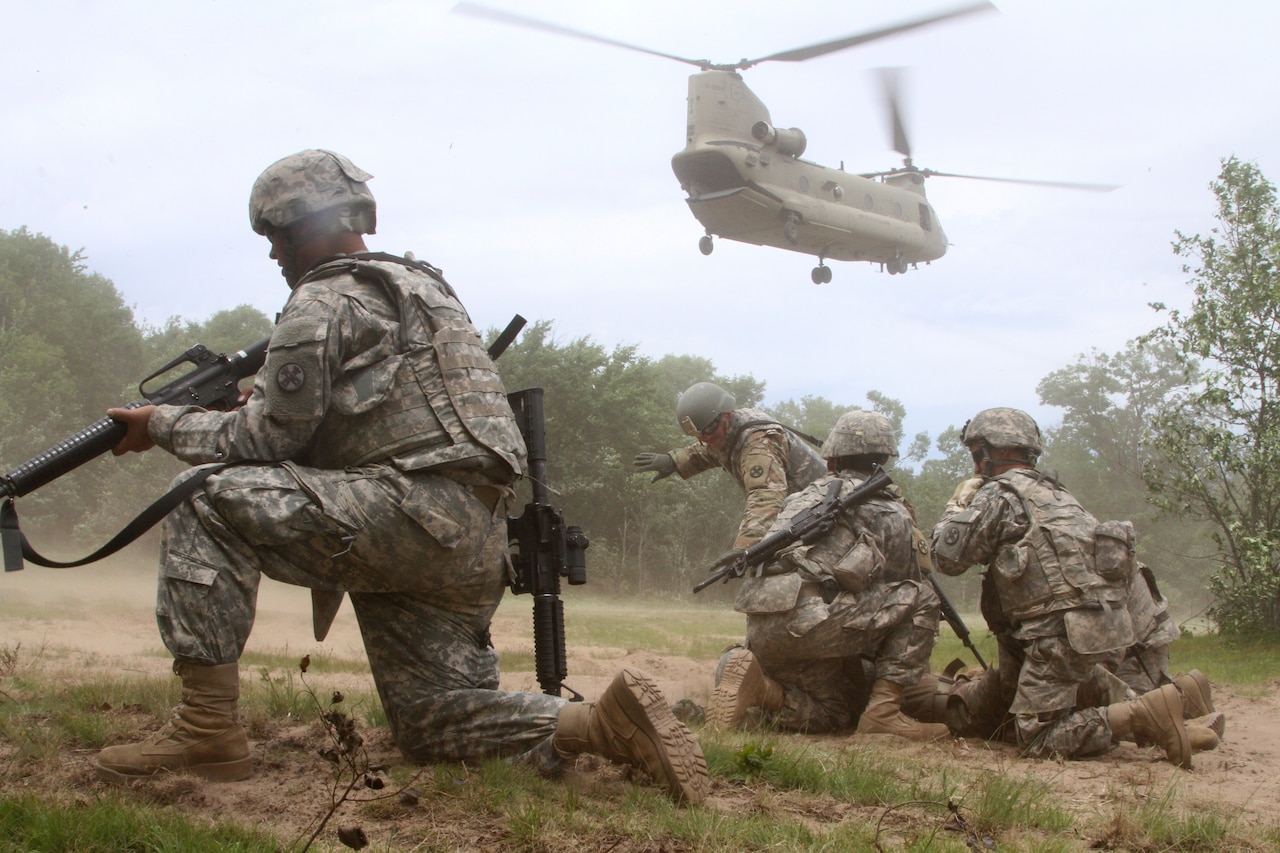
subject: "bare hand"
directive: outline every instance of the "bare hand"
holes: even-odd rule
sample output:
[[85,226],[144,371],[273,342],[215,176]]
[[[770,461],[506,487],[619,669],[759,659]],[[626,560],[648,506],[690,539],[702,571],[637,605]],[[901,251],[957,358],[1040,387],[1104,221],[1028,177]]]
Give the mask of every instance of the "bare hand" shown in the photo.
[[107,416],[114,420],[125,424],[127,428],[125,435],[112,450],[112,455],[121,456],[129,452],[144,452],[154,447],[154,442],[149,434],[148,427],[152,414],[155,409],[155,405],[147,405],[132,409],[120,408],[107,409]]

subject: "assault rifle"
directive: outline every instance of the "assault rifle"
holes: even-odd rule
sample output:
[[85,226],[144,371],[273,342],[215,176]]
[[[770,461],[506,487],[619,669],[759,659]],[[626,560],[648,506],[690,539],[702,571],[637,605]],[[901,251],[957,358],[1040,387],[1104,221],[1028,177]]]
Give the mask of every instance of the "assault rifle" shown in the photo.
[[796,542],[811,544],[828,534],[843,511],[869,498],[893,483],[881,466],[875,466],[872,475],[841,498],[843,480],[836,480],[831,483],[824,498],[820,503],[797,514],[788,527],[771,533],[743,551],[731,552],[720,559],[712,568],[712,574],[693,588],[694,594],[717,582],[726,582],[730,579],[742,577],[747,569],[771,561],[782,551]]
[[[246,349],[230,354],[215,354],[203,345],[197,344],[142,380],[138,387],[143,398],[124,407],[134,409],[147,405],[195,405],[210,409],[230,410],[239,400],[239,381],[256,373],[265,361],[269,338],[264,338]],[[38,556],[25,547],[13,501],[55,480],[116,446],[128,430],[124,423],[105,417],[0,477],[0,534],[6,572],[23,569],[23,555],[36,562]],[[147,384],[171,372],[185,364],[191,364],[190,371],[160,387],[148,391]],[[82,563],[110,553],[106,548]]]
[[546,482],[546,447],[543,408],[543,389],[536,387],[507,394],[528,450],[529,481],[532,488],[532,500],[519,518],[508,518],[508,536],[512,549],[513,572],[509,578],[509,587],[514,594],[532,593],[535,667],[537,679],[544,693],[559,696],[564,688],[573,694],[573,701],[579,701],[584,697],[562,683],[567,674],[563,605],[560,597],[560,578],[565,577],[572,586],[586,583],[585,552],[590,543],[580,527],[565,524],[562,511],[550,504]]
[[941,615],[950,626],[965,647],[969,649],[984,670],[990,669],[971,639],[970,632],[957,611],[944,592],[932,572],[928,573],[930,582],[940,602]]

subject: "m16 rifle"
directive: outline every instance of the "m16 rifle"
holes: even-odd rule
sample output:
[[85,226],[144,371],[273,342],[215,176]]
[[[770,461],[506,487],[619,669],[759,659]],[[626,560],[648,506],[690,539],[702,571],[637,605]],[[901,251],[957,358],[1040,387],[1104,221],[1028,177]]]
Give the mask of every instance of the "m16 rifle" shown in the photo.
[[512,549],[512,573],[508,581],[512,594],[533,594],[534,653],[536,677],[544,693],[559,696],[562,689],[569,690],[575,702],[584,697],[562,683],[567,674],[563,605],[560,596],[560,579],[565,577],[571,586],[586,583],[585,552],[590,543],[580,527],[565,524],[562,512],[549,502],[546,469],[547,460],[543,408],[543,389],[537,387],[511,393],[508,397],[528,449],[529,481],[532,488],[532,499],[518,518],[508,518],[508,536]]
[[875,466],[871,476],[840,498],[843,480],[835,480],[829,485],[826,495],[820,503],[797,514],[786,528],[772,532],[745,550],[733,551],[720,558],[712,568],[710,576],[693,587],[694,594],[717,582],[726,582],[730,579],[742,577],[747,569],[770,562],[782,551],[796,542],[811,544],[828,534],[843,511],[871,497],[892,484],[891,477],[879,466]]
[[[264,338],[247,348],[231,354],[216,354],[198,343],[141,381],[138,389],[143,398],[124,407],[134,409],[147,405],[195,405],[210,409],[228,410],[238,405],[240,396],[239,381],[255,374],[265,361],[269,338]],[[124,423],[105,417],[0,477],[0,541],[2,545],[5,571],[22,570],[24,557],[42,565],[60,567],[70,565],[45,560],[29,547],[19,528],[15,500],[57,479],[116,446],[128,430]],[[131,525],[111,543],[75,565],[93,561],[118,549],[144,530]],[[158,388],[148,390],[148,384],[184,365],[189,363],[192,370]],[[124,538],[131,529],[134,535]]]
[[951,627],[964,646],[969,649],[984,670],[990,668],[977,649],[971,638],[970,632],[957,611],[942,589],[934,575],[931,571],[928,575],[931,584],[940,602],[940,611],[942,616]]

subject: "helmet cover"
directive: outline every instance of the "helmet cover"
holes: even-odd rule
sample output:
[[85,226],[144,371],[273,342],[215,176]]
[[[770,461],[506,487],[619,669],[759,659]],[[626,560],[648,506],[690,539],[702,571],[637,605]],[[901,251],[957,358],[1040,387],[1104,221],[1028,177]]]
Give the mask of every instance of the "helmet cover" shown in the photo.
[[344,156],[323,149],[309,149],[278,160],[261,173],[253,185],[249,205],[251,225],[256,233],[265,235],[268,228],[285,229],[314,214],[345,205],[367,214],[367,230],[361,233],[373,233],[376,209],[374,198],[365,183],[374,176],[359,168]]

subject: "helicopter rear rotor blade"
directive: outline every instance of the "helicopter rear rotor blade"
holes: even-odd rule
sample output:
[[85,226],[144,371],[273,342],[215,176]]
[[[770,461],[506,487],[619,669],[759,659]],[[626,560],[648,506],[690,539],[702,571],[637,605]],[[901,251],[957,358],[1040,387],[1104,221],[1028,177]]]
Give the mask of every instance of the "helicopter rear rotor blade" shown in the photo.
[[911,167],[864,174],[861,176],[870,178],[892,176],[900,174],[915,173],[927,178],[936,177],[944,177],[1023,185],[1097,192],[1109,192],[1118,189],[1121,185],[1014,178],[986,176],[941,172],[930,169],[922,169]]
[[902,116],[900,102],[900,85],[902,69],[896,68],[878,68],[884,103],[892,133],[893,149],[904,156],[908,165],[911,161],[911,151]]
[[734,67],[739,71],[767,61],[802,61],[849,48],[940,22],[986,11],[996,11],[995,5],[986,0],[949,11],[859,34],[852,35],[791,50],[779,52],[753,60],[743,60]]
[[560,35],[613,46],[673,60],[703,68],[711,65],[705,60],[698,60],[681,57],[555,24],[480,5],[463,0],[453,6],[452,11],[469,16],[540,30]]

